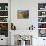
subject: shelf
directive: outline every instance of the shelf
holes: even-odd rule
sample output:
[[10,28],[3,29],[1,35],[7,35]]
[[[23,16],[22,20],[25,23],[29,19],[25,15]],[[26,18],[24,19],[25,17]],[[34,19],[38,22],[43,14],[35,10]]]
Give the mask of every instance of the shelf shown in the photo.
[[46,28],[37,28],[40,29],[46,29]]
[[0,16],[1,17],[9,17],[7,16]]
[[40,23],[46,23],[46,22],[37,22]]
[[46,11],[46,10],[37,10],[40,11]]
[[1,23],[9,23],[7,22],[0,22]]
[[40,17],[46,17],[46,15],[42,16],[37,16]]
[[43,39],[41,40],[46,39],[46,37],[39,37],[37,38],[41,38]]
[[5,37],[8,37],[8,22],[9,24],[8,19],[8,3],[0,3],[0,28],[1,32],[0,30],[0,35],[5,35]]
[[46,3],[39,3],[38,6],[38,36],[42,38],[42,37],[46,37]]
[[7,10],[0,10],[1,11],[9,11]]

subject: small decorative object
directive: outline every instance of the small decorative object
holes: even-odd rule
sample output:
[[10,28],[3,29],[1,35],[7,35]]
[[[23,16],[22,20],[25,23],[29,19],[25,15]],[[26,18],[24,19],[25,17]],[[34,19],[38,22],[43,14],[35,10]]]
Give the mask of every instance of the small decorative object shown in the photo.
[[[32,45],[32,36],[30,35],[21,35],[17,34],[16,36],[15,34],[15,40],[16,38],[15,42],[18,46],[21,45],[19,46],[24,46],[28,45],[28,46]],[[17,41],[16,42],[16,40],[17,40]]]
[[29,18],[29,10],[18,10],[17,13],[17,18],[20,19],[25,19]]
[[38,20],[40,23],[42,20],[42,18],[39,17]]
[[5,17],[3,21],[6,22],[7,22],[7,19]]
[[45,5],[45,9],[46,11],[46,7]]
[[5,17],[0,17],[0,22],[7,22],[7,19],[9,18]]
[[44,8],[40,8],[40,10],[44,10]]
[[41,24],[40,22],[38,25],[38,28],[46,28],[46,23]]
[[46,10],[46,5],[45,8]]
[[45,40],[44,38],[43,40]]
[[3,30],[8,30],[8,23],[0,23],[0,29]]
[[8,10],[8,6],[5,6],[5,10]]
[[13,23],[11,23],[11,30],[16,30],[16,25],[15,27]]
[[33,25],[29,27],[29,30],[34,30],[35,27]]
[[45,15],[45,12],[42,12],[42,15]]
[[38,17],[38,22],[46,22],[46,17]]
[[39,29],[39,37],[46,37],[46,29]]
[[8,11],[0,11],[0,16],[8,16]]
[[1,7],[0,5],[0,9],[1,11]]

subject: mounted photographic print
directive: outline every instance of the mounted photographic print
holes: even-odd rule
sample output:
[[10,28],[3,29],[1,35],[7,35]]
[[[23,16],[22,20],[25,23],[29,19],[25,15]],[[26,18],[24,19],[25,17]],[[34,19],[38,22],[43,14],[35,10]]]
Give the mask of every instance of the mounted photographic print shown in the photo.
[[18,10],[17,13],[17,19],[28,19],[29,17],[29,10]]

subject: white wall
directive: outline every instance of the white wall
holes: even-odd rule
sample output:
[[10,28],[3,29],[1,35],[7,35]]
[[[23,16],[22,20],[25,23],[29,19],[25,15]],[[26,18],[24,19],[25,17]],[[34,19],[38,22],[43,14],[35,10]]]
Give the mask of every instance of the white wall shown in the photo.
[[0,0],[0,3],[8,3],[8,0]]
[[[19,32],[20,33],[20,30],[23,30],[23,34],[24,34],[25,30],[28,30],[29,31],[28,29],[30,25],[32,25],[33,24],[35,26],[35,29],[33,35],[38,36],[37,34],[39,33],[37,33],[38,31],[37,31],[37,1],[35,1],[35,0],[33,1],[33,0],[27,0],[26,2],[25,0],[22,1],[21,0],[11,0],[11,19],[12,21],[11,22],[14,22],[15,25],[16,25],[16,28],[17,28],[16,32]],[[22,19],[22,20],[21,19],[17,19],[17,10],[25,10],[26,9],[26,10],[29,10],[29,19]],[[26,32],[25,34],[27,33],[27,31]],[[25,3],[23,4],[23,3]],[[25,28],[25,27],[27,27]],[[22,31],[21,32],[22,33]],[[29,33],[30,34],[30,33]],[[34,40],[33,41],[34,41]],[[35,42],[34,42],[35,43]],[[37,43],[36,43],[37,44]]]
[[[28,30],[29,31],[28,29],[30,25],[32,25],[33,24],[35,26],[35,30],[32,31],[33,32],[33,46],[41,46],[41,45],[39,45],[39,44],[43,44],[43,40],[41,40],[42,38],[38,38],[38,29],[37,28],[38,27],[38,18],[37,18],[38,17],[38,3],[46,3],[46,0],[11,0],[11,22],[13,22],[15,26],[15,24],[17,29],[15,32],[19,32],[20,33],[20,30],[23,30],[23,33],[25,30]],[[29,19],[17,19],[17,10],[29,10]],[[38,43],[40,43],[38,44]]]
[[[37,2],[33,2],[32,0],[28,0],[26,1],[24,0],[22,1],[20,0],[20,1],[16,0],[15,1],[13,0],[11,1],[11,15],[13,16],[11,18],[12,21],[11,22],[14,22],[15,25],[16,25],[17,30],[28,30],[30,25],[31,26],[34,23],[35,20],[37,20],[37,16],[33,14],[38,14],[36,13],[37,7],[36,6],[38,5],[36,4]],[[29,19],[17,19],[17,10],[29,10]],[[34,19],[36,17],[36,19]],[[34,5],[33,5],[34,4]],[[35,11],[34,10],[35,10]],[[34,20],[34,21],[33,20]],[[36,23],[37,23],[37,22]],[[35,24],[34,24],[35,25]]]

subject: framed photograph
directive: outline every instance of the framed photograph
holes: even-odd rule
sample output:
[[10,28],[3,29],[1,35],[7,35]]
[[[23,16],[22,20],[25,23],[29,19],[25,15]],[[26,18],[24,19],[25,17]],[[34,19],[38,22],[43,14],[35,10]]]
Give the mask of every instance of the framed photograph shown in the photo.
[[29,17],[29,10],[17,10],[17,19],[28,19]]

